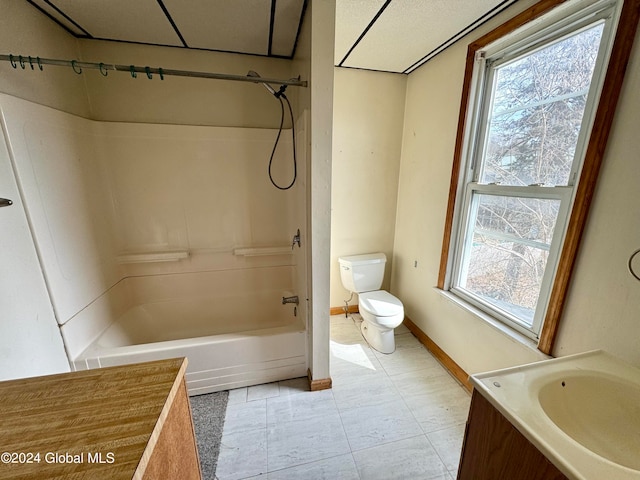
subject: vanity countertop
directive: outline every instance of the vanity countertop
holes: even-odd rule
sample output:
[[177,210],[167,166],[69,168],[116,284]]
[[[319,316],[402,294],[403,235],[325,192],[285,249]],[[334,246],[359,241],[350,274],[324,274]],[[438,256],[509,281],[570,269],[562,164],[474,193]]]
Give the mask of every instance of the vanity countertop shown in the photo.
[[595,479],[640,480],[640,370],[602,351],[594,351],[471,376],[471,383],[503,416],[568,478],[580,480]]
[[200,479],[200,471],[184,377],[187,361],[183,358],[0,382],[0,456],[0,478],[110,479],[157,478],[158,473],[170,467],[165,464],[168,459],[179,458],[187,478]]

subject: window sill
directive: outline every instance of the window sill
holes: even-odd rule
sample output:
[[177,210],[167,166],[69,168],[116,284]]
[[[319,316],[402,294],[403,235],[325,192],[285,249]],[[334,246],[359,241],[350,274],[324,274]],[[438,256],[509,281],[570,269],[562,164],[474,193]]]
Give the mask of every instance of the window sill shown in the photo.
[[537,354],[546,358],[553,358],[545,354],[538,349],[536,341],[520,333],[494,318],[450,292],[434,287],[437,292],[446,299],[455,305],[463,309],[477,318],[481,320],[511,340],[520,344],[533,351]]

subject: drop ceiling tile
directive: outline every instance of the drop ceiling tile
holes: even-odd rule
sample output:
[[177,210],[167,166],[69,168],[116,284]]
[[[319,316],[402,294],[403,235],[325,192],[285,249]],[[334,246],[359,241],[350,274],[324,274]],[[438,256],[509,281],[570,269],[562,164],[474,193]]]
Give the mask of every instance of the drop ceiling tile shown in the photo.
[[51,0],[51,2],[95,38],[107,39],[164,45],[183,45],[156,0]]
[[384,4],[386,0],[336,0],[335,50],[335,66],[339,64]]
[[268,49],[271,9],[271,0],[192,0],[164,0],[164,4],[189,47],[267,55]]
[[86,32],[79,28],[72,22],[70,21],[48,3],[44,0],[33,0],[33,3],[49,14],[53,18],[61,24],[63,25],[76,36],[86,36]]
[[303,14],[304,0],[278,0],[276,4],[272,37],[271,54],[279,56],[290,57],[293,55],[302,13]]
[[347,59],[345,66],[395,72],[402,72],[433,50],[476,21],[489,11],[504,1],[500,0],[475,0],[471,2],[465,2],[462,9],[459,2],[448,0],[404,0],[400,1],[392,1],[377,21]]

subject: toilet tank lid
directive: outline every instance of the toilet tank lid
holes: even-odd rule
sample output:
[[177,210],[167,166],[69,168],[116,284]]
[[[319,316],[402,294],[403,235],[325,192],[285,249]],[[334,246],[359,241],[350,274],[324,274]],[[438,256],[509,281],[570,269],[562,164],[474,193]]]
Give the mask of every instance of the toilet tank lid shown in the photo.
[[369,254],[355,255],[339,257],[338,260],[341,265],[349,266],[370,264],[385,263],[386,261],[386,255],[383,253],[373,253]]

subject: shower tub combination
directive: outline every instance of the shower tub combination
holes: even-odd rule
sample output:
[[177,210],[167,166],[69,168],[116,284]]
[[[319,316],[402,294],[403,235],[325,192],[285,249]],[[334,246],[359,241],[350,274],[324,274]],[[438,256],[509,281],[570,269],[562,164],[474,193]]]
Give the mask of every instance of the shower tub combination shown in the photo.
[[[283,233],[305,223],[306,193],[301,182],[286,195],[274,189],[266,175],[253,175],[256,159],[267,159],[277,133],[273,129],[109,122],[90,120],[0,93],[0,122],[44,276],[54,314],[63,336],[68,359],[75,371],[175,357],[188,357],[187,383],[191,395],[303,376],[307,374],[307,356],[305,248],[292,250]],[[305,159],[307,113],[296,131],[299,155]],[[287,169],[290,148],[281,148],[277,164]],[[282,304],[282,298],[297,295],[304,301],[298,306]],[[304,178],[306,161],[300,162],[298,174]],[[291,142],[286,134],[281,141]]]
[[[132,277],[125,278],[64,325],[62,329],[75,371],[176,357],[187,357],[189,362],[186,377],[189,394],[194,395],[303,376],[307,375],[305,323],[294,304],[282,305],[282,297],[290,294],[294,266],[270,267]],[[85,338],[91,338],[89,346],[78,344]]]

